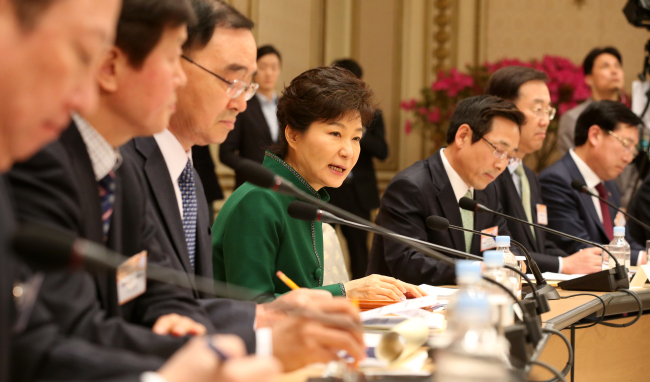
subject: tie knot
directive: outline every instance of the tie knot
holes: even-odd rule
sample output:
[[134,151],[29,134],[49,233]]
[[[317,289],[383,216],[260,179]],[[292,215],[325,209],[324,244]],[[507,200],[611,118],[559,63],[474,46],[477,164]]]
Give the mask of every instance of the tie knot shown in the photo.
[[520,164],[515,170],[514,172],[521,177],[525,175],[525,173],[524,169],[523,164]]
[[605,188],[603,183],[601,182],[595,186],[595,188],[601,198],[605,198],[607,197]]
[[465,197],[470,198],[471,200],[472,196],[471,190],[468,189],[468,190],[464,196]]
[[107,175],[98,182],[99,184],[106,192],[111,193],[115,191],[115,174],[113,170],[111,170]]

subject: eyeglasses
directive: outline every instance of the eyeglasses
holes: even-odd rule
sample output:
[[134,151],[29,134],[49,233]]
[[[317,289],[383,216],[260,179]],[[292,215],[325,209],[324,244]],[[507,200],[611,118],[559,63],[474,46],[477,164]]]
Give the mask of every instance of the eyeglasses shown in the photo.
[[255,83],[247,84],[246,82],[239,80],[230,81],[222,77],[199,64],[194,61],[185,55],[182,55],[182,58],[193,64],[228,84],[228,88],[226,93],[228,97],[233,98],[238,98],[244,91],[246,102],[252,98],[259,86],[259,84]]
[[542,109],[544,108],[537,106],[539,107],[536,107],[531,110],[535,116],[536,117],[540,118],[545,115],[548,117],[549,121],[553,120],[556,115],[556,108],[552,107],[546,109]]
[[509,165],[513,164],[519,160],[516,156],[511,156],[505,151],[498,148],[493,144],[483,137],[480,138],[483,140],[491,146],[494,150],[493,154],[495,158],[500,159],[500,160],[507,159],[508,165]]
[[621,137],[617,134],[612,131],[607,130],[607,132],[614,137],[622,144],[626,151],[630,152],[635,158],[639,153],[639,152],[635,144],[629,140]]

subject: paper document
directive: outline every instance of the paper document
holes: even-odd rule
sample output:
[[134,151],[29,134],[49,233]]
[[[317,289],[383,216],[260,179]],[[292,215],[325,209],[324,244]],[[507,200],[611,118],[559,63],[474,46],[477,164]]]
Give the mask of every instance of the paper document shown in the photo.
[[[571,280],[580,277],[584,276],[584,274],[563,274],[551,272],[546,272],[541,275],[548,281],[562,281]],[[526,274],[530,279],[534,281],[534,275],[530,274]]]
[[438,304],[436,295],[432,295],[408,300],[363,312],[360,313],[362,322],[388,314],[393,314],[414,309],[437,306]]
[[419,287],[429,294],[432,295],[437,295],[438,297],[449,296],[453,295],[459,290],[456,288],[448,288],[433,286],[425,284],[423,284],[419,285]]

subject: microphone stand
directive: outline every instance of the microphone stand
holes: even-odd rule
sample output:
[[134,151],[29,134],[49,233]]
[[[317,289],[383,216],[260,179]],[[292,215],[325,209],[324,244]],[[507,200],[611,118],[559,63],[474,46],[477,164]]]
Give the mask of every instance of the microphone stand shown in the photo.
[[620,265],[618,261],[603,245],[586,240],[551,229],[547,227],[495,211],[492,210],[469,198],[462,197],[459,204],[461,208],[476,212],[485,212],[494,214],[510,220],[538,228],[547,232],[555,234],[582,243],[600,248],[609,255],[616,265],[613,269],[609,269],[601,271],[571,280],[561,282],[557,285],[564,290],[593,291],[598,291],[611,292],[620,289],[629,289],[629,279],[625,267]]
[[[556,300],[560,299],[559,294],[555,288],[548,284],[538,267],[536,262],[532,258],[532,257],[525,247],[520,243],[511,238],[511,243],[521,249],[524,253],[530,266],[532,272],[536,280],[535,288],[529,281],[529,286],[539,294],[545,296],[547,300]],[[470,229],[449,224],[449,228],[473,233],[496,238],[497,235],[493,235]],[[534,293],[531,293],[524,298],[530,298],[534,297]],[[539,314],[548,312],[550,309],[547,304],[546,310]]]

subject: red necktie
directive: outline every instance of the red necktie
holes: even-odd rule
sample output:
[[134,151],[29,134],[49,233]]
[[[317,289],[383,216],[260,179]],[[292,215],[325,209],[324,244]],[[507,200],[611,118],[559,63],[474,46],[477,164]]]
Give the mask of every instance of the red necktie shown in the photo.
[[[609,209],[609,206],[602,201],[600,201],[600,205],[603,223],[603,226],[608,237],[610,241],[613,240],[613,226],[611,217]],[[600,197],[606,200],[607,198],[607,194],[603,183],[599,183],[595,187]]]

